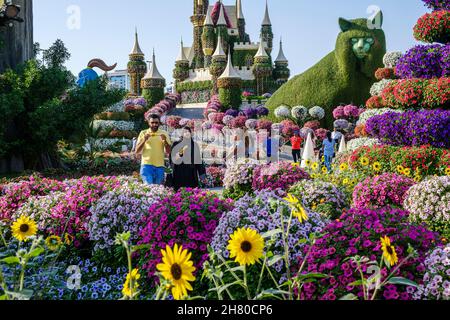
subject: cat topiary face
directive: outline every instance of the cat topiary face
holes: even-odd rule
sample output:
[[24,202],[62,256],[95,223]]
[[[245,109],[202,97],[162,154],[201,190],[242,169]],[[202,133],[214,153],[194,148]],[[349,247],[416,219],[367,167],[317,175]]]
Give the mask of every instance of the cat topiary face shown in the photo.
[[347,20],[340,17],[339,25],[342,31],[338,37],[335,51],[339,65],[347,73],[351,73],[357,70],[363,73],[369,78],[374,78],[374,74],[377,68],[383,65],[382,62],[383,57],[386,52],[386,41],[384,32],[380,29],[370,29],[369,24],[367,19],[363,19]]

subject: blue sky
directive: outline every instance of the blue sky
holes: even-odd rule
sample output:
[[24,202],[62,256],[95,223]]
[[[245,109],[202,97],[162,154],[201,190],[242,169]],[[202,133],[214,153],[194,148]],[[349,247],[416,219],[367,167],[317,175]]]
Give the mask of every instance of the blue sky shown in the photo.
[[[118,69],[124,69],[128,60],[128,55],[132,48],[134,39],[134,27],[138,27],[141,47],[146,54],[146,59],[150,61],[152,48],[156,50],[157,64],[164,77],[170,82],[175,59],[178,52],[180,37],[185,40],[185,45],[192,44],[192,26],[189,18],[192,13],[193,0],[174,0],[170,1],[148,0],[34,0],[34,41],[40,43],[42,48],[46,48],[57,39],[62,39],[70,51],[72,56],[67,66],[75,74],[82,70],[91,58],[102,58],[109,64],[118,63]],[[290,67],[293,75],[305,71],[334,49],[335,41],[339,30],[337,19],[342,16],[348,19],[368,17],[367,8],[371,5],[376,5],[381,8],[384,14],[383,28],[387,37],[388,51],[405,51],[416,44],[412,34],[412,29],[419,17],[428,11],[420,0],[326,0],[318,1],[296,0],[269,0],[270,13],[277,45],[274,50],[275,56],[278,52],[279,37],[283,37],[285,55],[290,61]],[[265,0],[242,0],[247,29],[253,41],[258,41],[260,27],[264,13]],[[80,28],[69,28],[68,23],[72,15],[66,11],[72,6],[80,8]],[[236,0],[224,0],[224,4],[234,4]]]

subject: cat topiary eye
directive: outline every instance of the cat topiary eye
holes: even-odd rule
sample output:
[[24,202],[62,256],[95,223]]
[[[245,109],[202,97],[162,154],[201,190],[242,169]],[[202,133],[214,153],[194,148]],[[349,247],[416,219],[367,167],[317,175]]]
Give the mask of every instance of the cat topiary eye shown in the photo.
[[367,38],[366,41],[367,43],[372,44],[374,43],[374,39],[372,38]]

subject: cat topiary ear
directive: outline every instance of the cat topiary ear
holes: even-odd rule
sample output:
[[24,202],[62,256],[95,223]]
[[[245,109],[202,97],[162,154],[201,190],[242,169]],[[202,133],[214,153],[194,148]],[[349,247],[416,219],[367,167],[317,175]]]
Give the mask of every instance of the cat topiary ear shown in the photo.
[[339,24],[342,31],[343,32],[345,32],[349,30],[353,27],[353,23],[352,22],[347,20],[343,18],[339,18]]

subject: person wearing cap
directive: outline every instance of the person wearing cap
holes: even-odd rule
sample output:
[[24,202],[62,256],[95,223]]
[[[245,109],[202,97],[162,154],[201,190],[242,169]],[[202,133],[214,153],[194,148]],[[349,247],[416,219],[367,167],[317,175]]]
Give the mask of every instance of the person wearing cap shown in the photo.
[[290,140],[291,141],[292,149],[292,153],[294,161],[294,163],[297,163],[301,158],[301,146],[303,142],[303,140],[300,136],[300,132],[296,130]]

